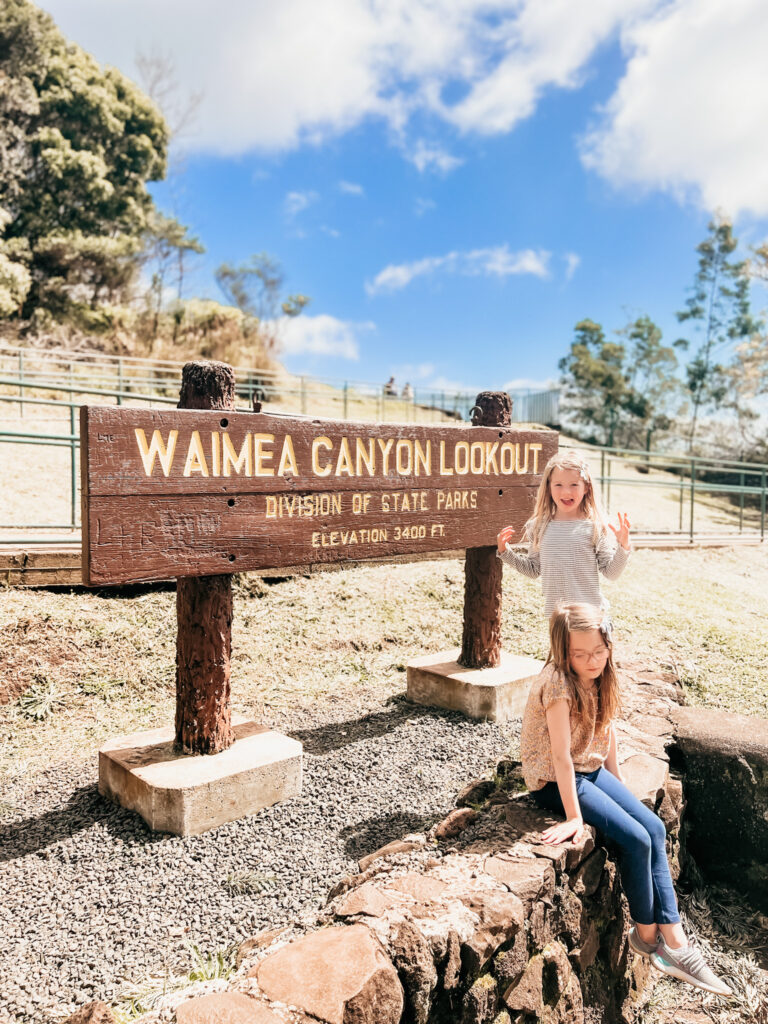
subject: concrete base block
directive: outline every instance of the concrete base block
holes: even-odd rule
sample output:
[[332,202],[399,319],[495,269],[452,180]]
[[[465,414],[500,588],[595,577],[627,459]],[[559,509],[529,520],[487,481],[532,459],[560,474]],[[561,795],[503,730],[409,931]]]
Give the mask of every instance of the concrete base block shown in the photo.
[[544,662],[533,658],[502,653],[500,666],[494,668],[480,669],[468,669],[459,665],[457,659],[460,653],[458,648],[450,651],[422,656],[407,663],[407,697],[413,702],[462,712],[470,717],[495,721],[501,721],[522,716],[532,681],[544,667]]
[[153,830],[182,835],[194,835],[242,817],[300,793],[302,781],[302,743],[234,714],[232,718],[236,738],[235,743],[225,751],[211,755],[183,755],[173,751],[174,729],[170,726],[112,739],[99,752],[99,792],[140,815]]

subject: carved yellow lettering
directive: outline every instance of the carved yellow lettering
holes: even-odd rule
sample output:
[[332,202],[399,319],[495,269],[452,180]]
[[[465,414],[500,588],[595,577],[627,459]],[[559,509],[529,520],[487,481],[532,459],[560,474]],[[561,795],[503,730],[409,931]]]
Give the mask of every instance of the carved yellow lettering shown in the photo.
[[320,543],[320,532],[312,532],[312,546],[316,548],[321,546]]
[[511,442],[504,442],[501,446],[500,456],[501,464],[501,470],[502,474],[507,475],[514,473],[515,465],[515,445]]
[[420,475],[423,468],[424,475],[431,476],[431,440],[426,440],[426,451],[419,440],[414,440],[414,475]]
[[394,439],[390,438],[385,441],[381,439],[377,439],[382,456],[382,472],[384,476],[388,475],[388,466],[390,453],[394,443]]
[[470,506],[473,510],[477,508],[477,492],[474,490],[470,492]]
[[497,475],[499,474],[499,468],[496,460],[497,456],[497,452],[499,445],[499,441],[494,442],[486,442],[485,451],[485,474],[492,472]]
[[321,466],[319,460],[319,451],[321,447],[330,451],[334,447],[332,442],[326,435],[313,439],[312,448],[312,466],[314,474],[321,477],[329,476],[332,471],[330,463]]
[[383,493],[381,496],[381,510],[384,512],[390,512],[390,498],[389,494]]
[[236,474],[240,474],[245,468],[245,476],[253,476],[253,464],[251,440],[250,433],[245,436],[239,455],[236,454],[229,434],[224,433],[222,437],[222,450],[223,476],[230,476],[233,469]]
[[[363,471],[362,467],[365,466],[369,476],[375,476],[375,446],[374,439],[369,439],[367,442],[358,437],[355,439],[356,451],[356,475],[361,476]],[[368,446],[367,451],[365,446],[367,443]]]
[[208,468],[200,436],[199,431],[193,431],[190,441],[183,474],[186,478],[193,473],[199,473],[205,477],[209,476]]
[[266,496],[266,519],[277,518],[277,500],[275,496]]
[[520,459],[520,444],[516,445],[515,472],[518,474],[525,474],[528,470],[528,455],[529,447],[528,443],[524,443],[524,463],[521,468]]
[[212,476],[217,477],[221,475],[220,437],[219,431],[211,432]]
[[401,475],[411,475],[413,468],[413,442],[409,439],[402,439],[397,441],[396,450],[396,463],[397,473]]
[[470,445],[467,441],[456,442],[454,454],[454,461],[455,471],[457,475],[462,475],[467,474],[469,470],[470,454]]
[[477,475],[483,473],[485,460],[485,442],[473,442],[471,445],[471,455],[470,466],[472,474]]
[[440,475],[448,476],[453,474],[453,469],[445,465],[445,441],[440,440]]
[[290,434],[286,434],[284,438],[280,460],[278,468],[278,476],[284,476],[289,472],[294,475],[298,475],[298,468],[292,439]]
[[533,467],[532,471],[535,475],[538,471],[538,454],[542,447],[542,443],[531,443],[529,446],[531,451],[533,454]]
[[159,430],[154,430],[151,441],[148,447],[144,430],[140,428],[135,428],[135,435],[146,476],[152,476],[155,457],[159,459],[164,474],[167,478],[172,467],[178,435],[178,430],[170,430],[167,445],[164,443]]
[[263,462],[272,461],[274,454],[272,451],[265,451],[263,446],[273,444],[276,436],[270,433],[255,433],[253,436],[254,458],[254,476],[275,476],[275,471],[274,467],[265,467]]
[[342,437],[337,460],[335,472],[336,477],[345,474],[353,477],[355,473],[348,441],[346,437]]

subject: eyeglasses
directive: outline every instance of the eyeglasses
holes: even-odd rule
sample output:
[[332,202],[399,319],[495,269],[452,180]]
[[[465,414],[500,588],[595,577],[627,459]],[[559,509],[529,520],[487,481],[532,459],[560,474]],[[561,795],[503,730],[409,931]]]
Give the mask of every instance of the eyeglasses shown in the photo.
[[596,660],[600,660],[608,656],[609,652],[609,648],[603,646],[590,652],[581,651],[577,651],[570,654],[570,658],[574,661],[585,662],[592,659]]

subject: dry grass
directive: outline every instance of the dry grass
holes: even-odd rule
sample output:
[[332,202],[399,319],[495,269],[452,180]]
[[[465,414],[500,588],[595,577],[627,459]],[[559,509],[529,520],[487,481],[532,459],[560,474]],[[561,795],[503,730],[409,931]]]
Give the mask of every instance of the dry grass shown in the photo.
[[[360,567],[270,584],[249,575],[237,579],[233,639],[233,699],[235,709],[286,724],[308,710],[333,717],[334,708],[371,710],[405,689],[405,662],[415,655],[459,645],[463,600],[463,566],[456,560],[401,565]],[[139,588],[92,592],[0,590],[0,677],[10,684],[9,703],[0,709],[0,728],[5,741],[0,753],[0,773],[9,773],[20,759],[34,769],[63,758],[90,758],[106,737],[172,721],[174,704],[175,598],[171,589]],[[678,551],[637,550],[620,581],[605,588],[612,603],[621,654],[677,668],[691,702],[749,714],[768,715],[768,645],[762,625],[768,615],[768,551],[761,548]],[[506,571],[503,642],[506,649],[539,657],[545,654],[546,636],[538,584]],[[19,691],[37,684],[41,702],[55,698],[49,714],[37,719],[18,704]]]

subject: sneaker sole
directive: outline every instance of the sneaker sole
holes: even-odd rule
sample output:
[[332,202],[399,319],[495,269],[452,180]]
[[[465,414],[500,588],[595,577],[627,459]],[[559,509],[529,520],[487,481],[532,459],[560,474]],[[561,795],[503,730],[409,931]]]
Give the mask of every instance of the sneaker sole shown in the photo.
[[655,949],[650,952],[647,952],[635,946],[632,939],[631,934],[628,938],[628,944],[635,954],[646,958],[650,959]]
[[651,962],[660,972],[674,977],[702,990],[707,991],[725,998],[730,998],[734,995],[730,990],[727,994],[718,989],[692,977],[692,976],[670,964],[663,962],[659,963],[656,958],[652,958]]

